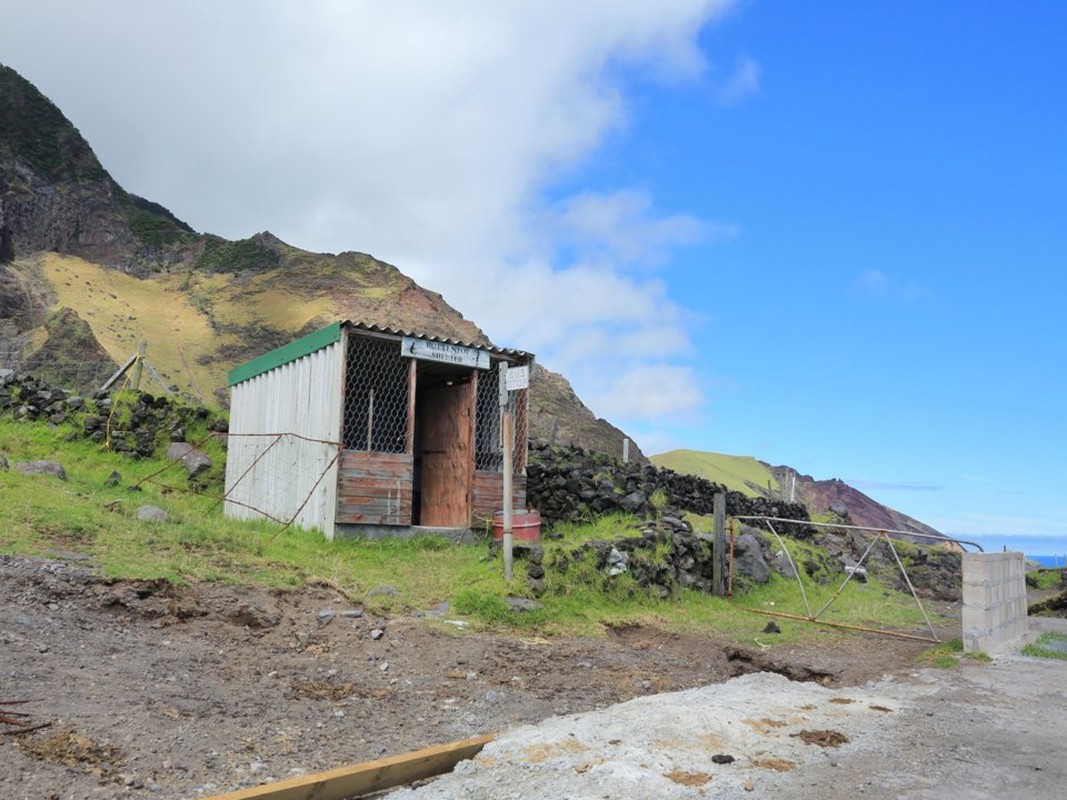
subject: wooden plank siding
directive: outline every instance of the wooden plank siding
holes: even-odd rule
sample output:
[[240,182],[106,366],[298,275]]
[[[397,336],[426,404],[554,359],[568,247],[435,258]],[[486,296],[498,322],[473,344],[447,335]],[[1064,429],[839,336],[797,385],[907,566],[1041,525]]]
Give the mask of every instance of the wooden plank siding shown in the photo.
[[[499,472],[476,471],[474,482],[474,508],[472,526],[479,528],[484,527],[486,520],[491,520],[494,513],[502,509],[503,485],[503,474]],[[526,497],[527,477],[523,475],[514,475],[513,480],[513,508],[522,509],[526,507]]]
[[412,519],[413,456],[409,454],[398,454],[343,450],[340,460],[336,522],[344,524],[411,525]]

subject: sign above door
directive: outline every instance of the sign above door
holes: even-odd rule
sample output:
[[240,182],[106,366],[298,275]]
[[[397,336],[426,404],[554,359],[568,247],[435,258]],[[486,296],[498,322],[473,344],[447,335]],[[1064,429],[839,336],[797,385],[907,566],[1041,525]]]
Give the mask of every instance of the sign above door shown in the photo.
[[401,347],[403,356],[478,369],[489,369],[491,365],[490,355],[487,351],[450,343],[407,337],[403,337]]

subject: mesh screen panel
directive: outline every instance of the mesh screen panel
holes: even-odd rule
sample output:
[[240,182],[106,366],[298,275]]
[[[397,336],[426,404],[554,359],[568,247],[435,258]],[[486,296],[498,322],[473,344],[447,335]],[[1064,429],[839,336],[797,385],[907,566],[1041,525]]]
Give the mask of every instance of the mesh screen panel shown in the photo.
[[[499,472],[503,470],[503,460],[499,394],[500,371],[509,368],[506,361],[494,361],[492,369],[480,373],[477,389],[475,443],[475,466],[477,470]],[[520,472],[526,465],[527,433],[527,389],[509,392],[508,409],[515,415],[513,466],[515,472]]]
[[402,453],[406,451],[408,416],[408,380],[409,360],[402,356],[399,342],[369,337],[352,336],[349,341],[346,366],[346,380],[342,437],[345,449],[387,453]]
[[492,369],[480,372],[477,387],[475,441],[475,469],[485,471],[501,471],[503,463],[501,430],[499,408],[498,369],[503,362],[495,362]]

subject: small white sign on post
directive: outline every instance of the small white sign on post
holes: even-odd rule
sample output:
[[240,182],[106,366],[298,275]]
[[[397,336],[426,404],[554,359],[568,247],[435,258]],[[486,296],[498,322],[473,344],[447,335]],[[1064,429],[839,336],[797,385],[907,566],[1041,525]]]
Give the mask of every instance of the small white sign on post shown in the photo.
[[506,374],[506,388],[509,392],[529,388],[529,366],[521,366],[507,369]]

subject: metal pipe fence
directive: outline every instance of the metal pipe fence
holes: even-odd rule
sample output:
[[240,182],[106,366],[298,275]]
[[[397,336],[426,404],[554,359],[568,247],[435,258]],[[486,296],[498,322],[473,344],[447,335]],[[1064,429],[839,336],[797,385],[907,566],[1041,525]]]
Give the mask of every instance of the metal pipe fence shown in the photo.
[[[801,620],[835,627],[936,643],[940,641],[928,614],[910,578],[890,535],[895,534],[921,538],[942,543],[971,546],[982,552],[982,547],[976,543],[940,535],[834,523],[808,522],[785,518],[758,516],[740,516],[732,518],[741,522],[763,523],[768,531],[775,537],[798,585],[800,594],[806,613],[802,615],[764,609],[741,607],[745,610],[766,615]],[[925,623],[929,636],[888,629],[829,621],[822,618],[857,575],[864,569],[863,565],[879,542],[884,542],[892,557]],[[798,567],[781,535],[775,529],[773,523],[800,524],[823,528],[839,529],[874,534],[871,540],[854,566],[846,571],[846,576],[833,594],[817,611],[813,611]],[[732,580],[732,560],[730,566]]]

